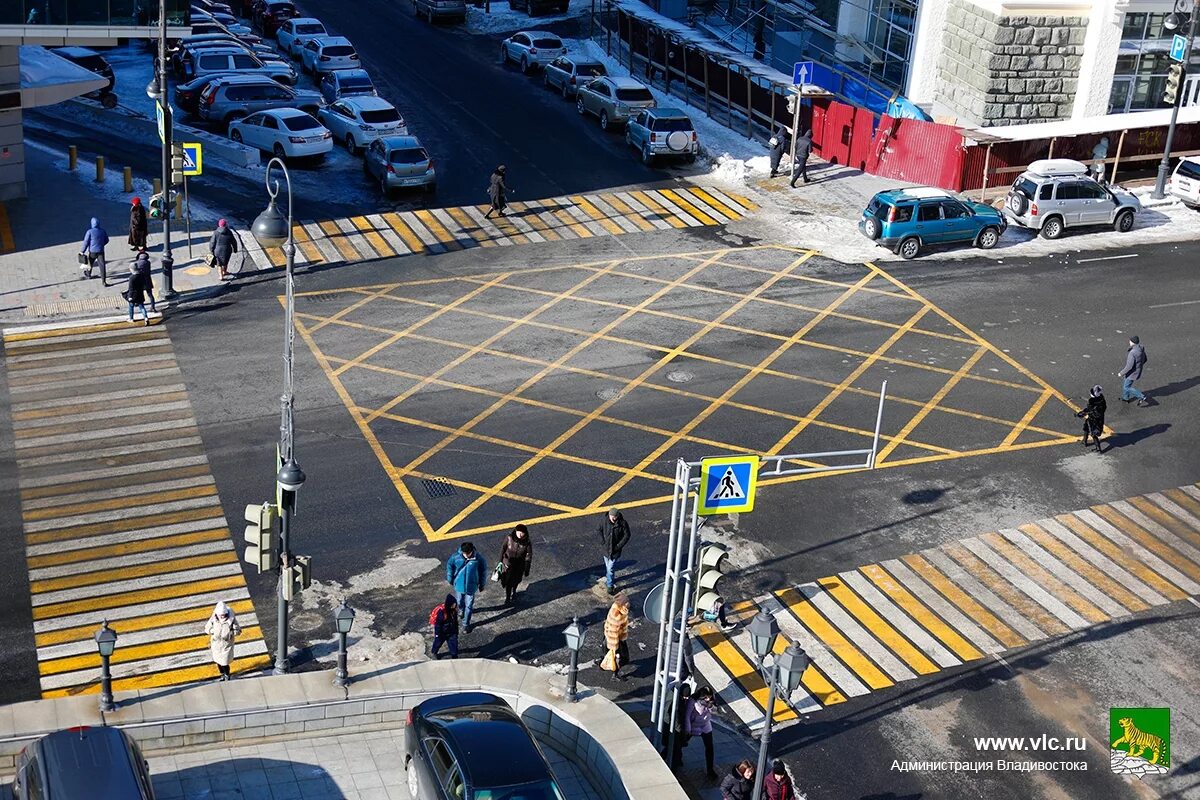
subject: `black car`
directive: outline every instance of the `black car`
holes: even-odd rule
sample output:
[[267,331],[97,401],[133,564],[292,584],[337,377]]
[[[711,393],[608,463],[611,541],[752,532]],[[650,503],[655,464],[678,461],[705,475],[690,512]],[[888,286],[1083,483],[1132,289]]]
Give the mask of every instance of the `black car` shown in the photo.
[[428,699],[410,710],[407,718],[405,767],[410,796],[416,800],[565,800],[545,757],[519,716],[505,701],[495,695],[479,692],[464,692]]
[[26,747],[17,757],[13,791],[16,800],[154,800],[148,766],[138,747],[129,736],[119,729],[110,727],[76,727],[49,734]]
[[270,0],[262,5],[255,7],[252,20],[254,26],[266,37],[273,37],[284,22],[299,15],[295,5],[288,0]]
[[113,90],[115,83],[115,76],[111,67],[105,59],[96,51],[82,47],[62,47],[51,50],[55,54],[108,80],[108,85],[84,96],[98,99],[105,108],[115,108],[119,100]]

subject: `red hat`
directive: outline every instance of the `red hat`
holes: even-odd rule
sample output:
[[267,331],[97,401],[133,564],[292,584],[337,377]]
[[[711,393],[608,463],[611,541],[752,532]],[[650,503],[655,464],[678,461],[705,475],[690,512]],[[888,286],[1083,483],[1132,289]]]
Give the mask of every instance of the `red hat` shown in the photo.
[[132,202],[132,205],[140,205],[141,203],[140,197],[134,197],[131,202]]

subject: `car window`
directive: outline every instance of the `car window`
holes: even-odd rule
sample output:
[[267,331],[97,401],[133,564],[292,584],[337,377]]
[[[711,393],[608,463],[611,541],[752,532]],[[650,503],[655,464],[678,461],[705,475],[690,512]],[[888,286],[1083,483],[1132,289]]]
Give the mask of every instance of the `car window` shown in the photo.
[[301,114],[283,118],[283,123],[289,131],[302,131],[315,129],[321,127],[317,121],[307,114]]
[[315,40],[309,40],[305,45],[305,49],[311,51],[315,52],[319,47],[319,42]]
[[294,95],[282,86],[263,86],[263,93],[264,99],[275,100],[292,100]]
[[1061,200],[1075,200],[1080,198],[1080,186],[1076,183],[1062,183],[1058,185],[1056,193],[1056,199]]
[[1037,191],[1037,186],[1033,181],[1026,177],[1021,177],[1016,180],[1013,188],[1024,193],[1026,196],[1031,198],[1035,196]]
[[1200,164],[1192,161],[1185,160],[1180,162],[1177,169],[1177,174],[1183,177],[1200,180]]
[[1108,194],[1105,189],[1098,185],[1093,183],[1083,183],[1079,185],[1080,197],[1084,199],[1108,199]]
[[237,69],[253,69],[260,66],[259,62],[250,55],[234,55],[234,67]]
[[268,116],[263,116],[260,125],[267,129],[274,130],[278,130],[279,126],[278,122],[274,117]]
[[428,153],[422,148],[401,148],[390,151],[389,158],[392,163],[401,164],[410,164],[423,162],[428,160]]
[[263,114],[254,114],[242,119],[241,124],[247,126],[258,126],[262,125],[263,119]]
[[371,152],[376,155],[381,155],[383,151],[383,144],[377,140],[371,144],[370,149]]
[[895,222],[911,222],[913,215],[913,205],[898,205],[893,207],[891,219]]
[[923,203],[919,205],[918,217],[918,221],[932,221],[941,219],[941,203]]
[[334,104],[329,107],[330,112],[343,117],[352,117],[353,115],[343,103],[339,102]]
[[36,760],[31,760],[27,764],[23,774],[24,777],[23,796],[29,800],[42,800],[46,796],[38,764]]
[[592,87],[596,93],[607,97],[611,97],[611,91],[609,85],[602,83],[593,83]]
[[239,102],[244,101],[253,97],[253,93],[249,87],[232,86],[225,89],[225,99],[229,101]]
[[565,800],[565,796],[553,780],[548,780],[541,782],[516,786],[498,788],[476,789],[473,794],[474,800]]
[[533,40],[533,46],[537,48],[548,49],[559,49],[563,47],[561,40],[553,38],[541,38]]
[[522,45],[528,45],[530,41],[528,37],[523,34],[518,34],[513,37],[512,41],[517,44]]
[[311,23],[296,26],[295,31],[298,34],[322,34],[326,32],[324,25]]
[[198,66],[202,69],[220,69],[228,67],[228,60],[226,56],[209,55],[207,56],[201,56],[198,60]]
[[551,62],[551,66],[555,67],[560,69],[569,70],[569,64],[568,60],[562,57],[560,57]]
[[1053,196],[1054,184],[1048,183],[1043,185],[1038,189],[1037,198],[1040,200],[1050,200]]
[[693,130],[693,126],[689,119],[685,118],[660,118],[654,120],[651,126],[651,130],[662,132],[683,131],[687,132]]
[[354,48],[346,45],[333,45],[324,48],[323,54],[334,57],[346,57],[354,54]]
[[444,785],[448,795],[453,800],[463,800],[465,797],[465,784],[460,770],[455,766],[448,776]]
[[442,740],[434,738],[426,739],[426,744],[429,751],[433,769],[439,783],[443,783],[450,772],[455,766],[453,757]]
[[340,78],[340,85],[343,90],[369,90],[373,87],[369,78],[357,77],[352,78]]
[[398,122],[401,118],[397,110],[393,108],[386,109],[366,110],[361,112],[361,117],[363,122],[376,124],[381,123],[394,122]]
[[640,102],[653,101],[653,96],[649,90],[642,87],[636,88],[618,88],[616,94],[617,99],[626,102]]
[[577,73],[581,75],[592,76],[606,76],[607,74],[604,65],[596,62],[588,62],[584,63],[579,63],[575,65]]
[[941,204],[943,211],[944,218],[949,219],[961,218],[969,216],[967,209],[962,204],[955,201],[943,201]]

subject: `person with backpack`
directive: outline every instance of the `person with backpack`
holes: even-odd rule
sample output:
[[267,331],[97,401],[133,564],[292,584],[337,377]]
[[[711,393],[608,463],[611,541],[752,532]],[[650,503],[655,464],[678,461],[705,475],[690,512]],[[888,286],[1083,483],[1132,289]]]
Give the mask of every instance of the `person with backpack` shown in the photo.
[[458,656],[458,641],[459,627],[458,606],[455,594],[447,594],[443,603],[435,607],[430,613],[429,622],[432,628],[433,634],[431,653],[435,659],[440,659],[439,651],[443,644],[447,644],[450,658],[455,660]]
[[1087,406],[1075,414],[1079,417],[1084,419],[1082,444],[1087,448],[1089,441],[1089,436],[1093,437],[1097,453],[1102,452],[1101,448],[1100,439],[1104,429],[1104,419],[1106,411],[1106,402],[1100,385],[1094,385],[1091,390]]
[[470,633],[472,612],[476,593],[484,591],[488,574],[486,561],[481,554],[477,553],[472,543],[466,541],[448,560],[446,566],[446,582],[453,587],[462,616],[462,633]]
[[1125,364],[1121,371],[1116,374],[1124,380],[1121,400],[1127,403],[1136,399],[1138,407],[1145,407],[1149,405],[1145,394],[1134,386],[1134,382],[1141,379],[1143,368],[1148,360],[1144,347],[1140,343],[1140,338],[1136,335],[1129,337],[1129,345]]
[[90,221],[90,227],[85,233],[81,247],[80,268],[85,279],[91,279],[93,268],[98,267],[103,285],[108,286],[106,273],[105,248],[109,241],[109,237],[106,231],[101,227],[98,219],[93,217]]

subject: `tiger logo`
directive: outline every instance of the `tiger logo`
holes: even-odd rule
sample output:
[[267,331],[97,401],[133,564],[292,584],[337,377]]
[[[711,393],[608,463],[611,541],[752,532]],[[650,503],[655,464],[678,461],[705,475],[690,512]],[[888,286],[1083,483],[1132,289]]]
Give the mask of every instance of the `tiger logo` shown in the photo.
[[1111,744],[1111,749],[1116,750],[1120,745],[1125,744],[1130,757],[1139,758],[1144,758],[1143,753],[1147,750],[1152,750],[1153,758],[1149,759],[1149,763],[1157,765],[1164,750],[1163,741],[1159,736],[1147,733],[1138,729],[1130,717],[1121,717],[1118,722],[1124,734]]

